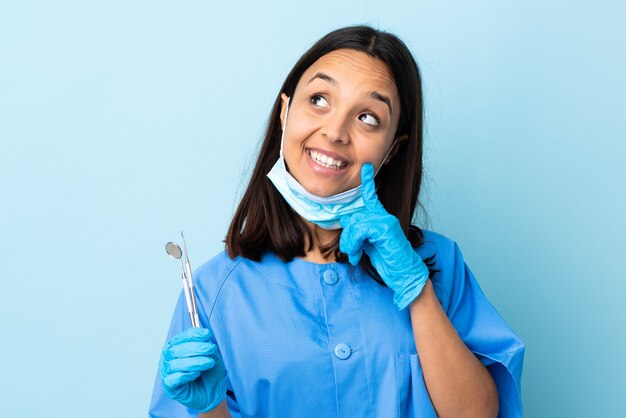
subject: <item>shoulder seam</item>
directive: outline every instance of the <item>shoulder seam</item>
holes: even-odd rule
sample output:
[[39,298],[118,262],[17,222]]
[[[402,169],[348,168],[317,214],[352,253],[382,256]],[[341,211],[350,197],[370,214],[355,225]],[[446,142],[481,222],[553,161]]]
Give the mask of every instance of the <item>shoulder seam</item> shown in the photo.
[[216,293],[213,301],[211,305],[210,310],[207,316],[207,320],[210,322],[211,317],[215,306],[219,297],[221,294],[222,289],[229,278],[230,276],[240,263],[243,262],[243,258],[242,258],[234,264],[230,269],[220,284]]

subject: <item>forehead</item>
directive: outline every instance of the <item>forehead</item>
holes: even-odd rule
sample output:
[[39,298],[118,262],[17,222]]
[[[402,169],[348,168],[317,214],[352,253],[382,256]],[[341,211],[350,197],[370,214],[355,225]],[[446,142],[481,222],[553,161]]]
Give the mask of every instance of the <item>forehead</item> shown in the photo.
[[382,61],[372,57],[364,52],[348,49],[340,49],[331,52],[321,57],[304,72],[298,84],[298,87],[306,86],[314,75],[320,72],[328,75],[337,81],[339,88],[354,88],[365,91],[368,93],[372,90],[391,96],[393,100],[397,100],[397,90],[395,82],[386,64]]

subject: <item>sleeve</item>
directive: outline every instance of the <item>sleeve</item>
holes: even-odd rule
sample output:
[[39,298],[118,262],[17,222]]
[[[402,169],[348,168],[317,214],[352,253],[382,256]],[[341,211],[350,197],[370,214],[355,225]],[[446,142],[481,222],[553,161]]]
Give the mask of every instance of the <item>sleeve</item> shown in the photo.
[[[516,418],[522,416],[521,392],[521,378],[525,346],[486,298],[471,271],[466,264],[456,243],[454,243],[449,260],[441,260],[441,275],[436,275],[433,281],[436,290],[446,293],[445,297],[439,296],[444,308],[453,325],[466,345],[489,370],[497,387],[499,399],[499,418]],[[436,276],[440,276],[438,284]]]
[[[183,405],[167,396],[163,390],[161,378],[157,364],[157,374],[155,379],[153,391],[149,409],[149,418],[194,418],[198,417],[198,412]],[[191,323],[187,310],[184,294],[182,290],[174,311],[166,341],[168,341],[176,334],[190,327]],[[227,400],[228,408],[233,418],[240,418],[239,409],[234,397],[232,388],[229,380],[227,391]],[[207,323],[206,318],[200,317],[201,321],[203,325]],[[199,308],[200,315],[203,316],[203,310]],[[201,292],[197,292],[197,296],[201,296]]]

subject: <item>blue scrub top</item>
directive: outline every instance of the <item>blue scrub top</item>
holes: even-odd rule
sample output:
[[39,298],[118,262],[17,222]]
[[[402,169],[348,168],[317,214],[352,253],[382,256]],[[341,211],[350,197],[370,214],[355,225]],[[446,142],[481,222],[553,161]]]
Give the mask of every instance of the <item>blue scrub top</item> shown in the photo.
[[[393,302],[393,291],[377,283],[360,268],[344,263],[318,264],[298,259],[286,263],[273,253],[266,253],[258,263],[239,256],[232,261],[225,251],[205,263],[194,274],[201,324],[211,327],[228,373],[227,403],[232,417],[316,417],[436,417],[423,377],[413,335],[409,310],[398,311]],[[462,340],[492,374],[498,389],[500,408],[499,417],[522,417],[520,390],[524,345],[487,300],[464,260],[456,243],[441,235],[423,230],[425,243],[415,250],[424,258],[434,256],[436,272],[432,278],[435,293]],[[197,417],[198,413],[167,397],[157,372],[150,408],[150,417]],[[167,339],[191,326],[182,292],[176,306]]]

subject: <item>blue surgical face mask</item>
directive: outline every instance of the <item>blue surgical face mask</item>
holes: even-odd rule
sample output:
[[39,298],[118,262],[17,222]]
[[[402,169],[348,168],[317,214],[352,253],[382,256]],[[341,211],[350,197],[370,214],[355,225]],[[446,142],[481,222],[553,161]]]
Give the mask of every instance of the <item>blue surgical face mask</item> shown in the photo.
[[[360,185],[354,188],[332,196],[318,196],[307,191],[287,170],[285,163],[283,149],[289,106],[290,97],[286,103],[285,120],[282,131],[280,153],[279,159],[267,175],[274,185],[294,211],[308,221],[328,230],[340,229],[339,220],[344,216],[353,214],[364,206]],[[383,160],[386,160],[395,143],[395,139]]]

